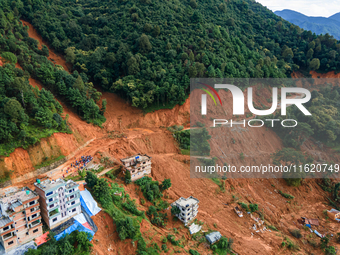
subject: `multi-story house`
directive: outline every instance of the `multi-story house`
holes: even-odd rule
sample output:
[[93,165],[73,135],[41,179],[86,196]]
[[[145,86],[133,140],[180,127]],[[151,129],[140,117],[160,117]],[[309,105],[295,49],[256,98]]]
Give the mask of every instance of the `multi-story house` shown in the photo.
[[198,206],[199,200],[191,196],[188,198],[184,198],[182,197],[178,199],[178,200],[171,204],[172,207],[176,206],[177,207],[180,209],[180,213],[177,215],[176,216],[186,225],[190,222],[197,216],[198,210]]
[[40,198],[39,199],[41,209],[41,213],[44,220],[51,230],[52,229],[67,221],[81,212],[79,185],[73,181],[69,179],[66,183],[63,179],[51,180],[48,179],[43,181],[38,180],[35,184],[36,190]]
[[122,159],[121,160],[122,163],[124,167],[124,174],[126,172],[125,171],[129,171],[131,175],[131,181],[135,181],[147,175],[151,174],[151,157],[145,154],[145,155],[138,154],[133,156],[132,156]]
[[20,191],[14,191],[5,195],[0,198],[0,244],[2,245],[6,252],[32,240],[43,234],[41,217],[39,203],[39,197],[37,193],[28,188],[24,188]]

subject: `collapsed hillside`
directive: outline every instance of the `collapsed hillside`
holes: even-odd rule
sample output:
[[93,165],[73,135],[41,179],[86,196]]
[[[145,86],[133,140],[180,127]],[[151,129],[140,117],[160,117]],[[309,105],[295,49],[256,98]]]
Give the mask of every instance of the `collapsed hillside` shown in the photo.
[[[152,177],[156,180],[161,181],[165,178],[171,178],[172,186],[168,193],[168,199],[169,203],[182,196],[186,197],[193,195],[200,200],[198,219],[204,223],[205,229],[216,229],[226,236],[234,239],[233,250],[239,254],[286,254],[290,252],[287,248],[280,246],[286,235],[301,247],[300,254],[322,253],[304,240],[318,243],[318,237],[301,228],[303,238],[299,240],[292,237],[289,232],[290,229],[300,228],[296,220],[302,216],[319,219],[321,224],[319,232],[337,234],[337,225],[324,217],[323,210],[329,209],[326,198],[328,194],[321,189],[316,180],[305,180],[300,188],[288,187],[284,180],[270,179],[226,180],[225,185],[225,191],[209,179],[190,179],[189,164],[190,160],[189,156],[181,155],[177,144],[172,135],[166,128],[173,125],[180,125],[187,126],[189,122],[189,98],[183,106],[177,106],[171,110],[162,110],[144,115],[141,110],[132,107],[125,101],[110,93],[103,93],[102,99],[106,99],[108,103],[105,115],[107,120],[102,129],[86,123],[79,118],[74,112],[64,105],[64,114],[69,114],[68,123],[74,134],[56,134],[28,150],[17,149],[4,162],[6,168],[14,170],[14,177],[20,176],[33,170],[33,165],[38,161],[40,149],[49,157],[57,151],[50,146],[59,147],[63,155],[70,155],[73,151],[75,157],[89,154],[94,155],[98,152],[104,153],[115,160],[137,153],[147,153],[152,157],[153,167]],[[281,140],[274,132],[263,127],[254,131],[249,129],[228,131],[227,136],[234,138],[237,142],[230,145],[230,157],[233,164],[238,165],[243,164],[237,155],[241,152],[245,152],[247,162],[256,159],[267,163],[270,158],[270,154],[283,147]],[[112,221],[103,213],[95,223],[102,227],[100,236],[94,240],[95,253],[102,254],[115,254],[134,250],[133,244],[119,241],[115,233],[111,236],[114,226]],[[163,229],[156,228],[145,221],[142,222],[142,229],[148,237],[160,245],[161,236],[174,232],[173,227],[177,228],[179,232],[176,237],[185,236],[185,247],[183,253],[191,247],[197,250],[202,254],[209,254],[209,250],[191,240],[187,230],[180,227],[181,223],[170,220],[167,227]],[[241,219],[234,213],[233,208],[238,202],[251,203],[257,203],[268,225],[274,225],[279,231],[257,233],[251,229],[254,222],[247,214]],[[322,159],[337,158],[332,150],[319,149],[310,141],[306,141],[301,150],[311,153],[318,153]],[[134,193],[135,185],[128,185],[126,188],[133,199],[135,198],[141,209],[147,210],[147,206],[141,205],[140,199],[143,195]],[[279,194],[279,190],[294,196],[294,200],[288,200]],[[86,141],[90,141],[84,148],[74,151]],[[263,138],[264,133],[270,138],[270,146]],[[32,184],[33,178],[17,184]],[[339,245],[332,240],[331,244],[339,249]],[[258,148],[248,152],[250,145]],[[67,161],[62,167],[68,167],[71,161]],[[31,85],[35,85],[35,79],[30,79]],[[216,150],[215,144],[211,142],[211,148]],[[37,82],[39,88],[45,86]],[[259,102],[265,103],[260,96]],[[263,90],[263,94],[269,93]]]
[[[165,178],[171,178],[172,184],[167,200],[171,202],[181,196],[186,197],[193,195],[200,200],[198,219],[205,223],[205,228],[216,229],[226,236],[234,239],[234,251],[240,254],[285,254],[289,251],[280,247],[285,235],[292,239],[288,231],[292,228],[297,228],[296,221],[301,216],[320,218],[323,233],[336,233],[336,225],[326,220],[322,211],[329,208],[326,204],[325,193],[317,184],[315,180],[305,180],[302,186],[298,188],[288,187],[283,180],[271,179],[226,180],[224,191],[209,179],[190,179],[189,164],[190,160],[189,156],[181,155],[176,142],[166,127],[174,125],[182,125],[187,126],[189,122],[189,100],[182,106],[177,106],[171,110],[162,110],[144,115],[140,110],[132,107],[123,100],[110,93],[103,93],[102,98],[107,98],[108,106],[105,115],[107,122],[103,125],[103,129],[85,123],[74,113],[64,106],[64,112],[69,114],[68,122],[74,134],[56,134],[47,139],[53,147],[60,149],[64,155],[68,155],[86,141],[91,141],[87,146],[76,152],[73,156],[88,155],[95,155],[100,152],[117,161],[121,158],[137,153],[148,153],[152,158],[153,166],[152,177],[156,180],[161,181]],[[236,165],[243,164],[238,156],[239,152],[245,152],[246,161],[256,159],[267,163],[270,159],[270,154],[282,148],[282,142],[274,132],[263,127],[255,130],[241,128],[236,130],[230,130],[227,135],[234,138],[237,142],[229,145],[230,149],[229,155],[232,163]],[[13,167],[15,178],[34,169],[26,167],[34,164],[34,160],[40,149],[49,156],[57,150],[50,150],[44,141],[28,150],[18,149],[4,160],[7,168]],[[133,249],[130,244],[124,244],[115,238],[113,242],[109,237],[114,228],[113,222],[106,219],[105,214],[95,220],[98,225],[102,227],[103,231],[94,241],[95,254],[113,254]],[[247,203],[257,203],[268,224],[275,226],[279,231],[259,233],[254,232],[250,228],[254,222],[246,214],[244,218],[238,218],[232,208],[239,201]],[[152,240],[160,244],[160,237],[173,232],[172,228],[176,227],[179,231],[178,237],[185,235],[185,240],[191,240],[186,229],[181,229],[181,223],[170,220],[166,229],[160,229],[147,223],[142,223],[142,229],[153,236]],[[332,151],[320,151],[309,141],[302,146],[304,151],[318,153],[322,158],[333,157]],[[148,209],[140,204],[141,194],[135,194],[133,184],[126,187],[129,193],[137,202],[143,210]],[[311,246],[298,240],[293,240],[300,245],[302,254],[314,251]],[[278,194],[278,189],[288,193],[295,197],[292,203],[287,203],[287,199]],[[209,252],[203,246],[193,247],[204,255]],[[194,241],[186,241],[186,249],[198,243]],[[33,178],[19,184],[32,185]],[[258,97],[258,103],[268,104],[262,97]],[[270,138],[270,145],[262,138],[264,134]],[[213,151],[217,149],[212,140],[211,146]],[[317,237],[307,237],[305,238],[317,241]],[[262,89],[261,94],[270,93]],[[248,151],[254,145],[257,149]],[[71,163],[67,162],[62,166],[66,167]],[[33,30],[30,26],[29,34]],[[302,230],[304,236],[308,234]]]

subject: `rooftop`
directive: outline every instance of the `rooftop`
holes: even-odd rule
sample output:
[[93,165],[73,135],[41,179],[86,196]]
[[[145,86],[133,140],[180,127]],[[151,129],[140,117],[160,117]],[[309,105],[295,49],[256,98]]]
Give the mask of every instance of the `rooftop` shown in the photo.
[[337,210],[333,208],[327,212],[334,213],[335,214],[340,213],[340,211]]
[[24,188],[20,191],[13,192],[0,197],[0,203],[5,203],[3,204],[12,203],[13,205],[17,205],[15,207],[19,205],[19,204],[15,202],[19,201],[24,202],[38,196],[37,193],[26,187],[27,188]]
[[6,225],[11,222],[12,222],[12,218],[11,220],[8,216],[4,216],[0,217],[0,227],[2,227]]
[[65,181],[63,179],[59,179],[55,180],[45,179],[47,180],[44,180],[39,183],[34,183],[35,186],[45,191],[49,190],[53,188],[62,184],[65,184]]
[[178,205],[182,207],[187,207],[198,203],[199,201],[199,200],[191,196],[188,198],[184,198],[182,197],[180,198],[176,201],[174,202]]
[[4,226],[13,221],[9,216],[10,215],[14,212],[14,208],[15,208],[21,205],[27,201],[32,199],[38,196],[37,193],[26,187],[19,191],[18,190],[12,190],[9,192],[5,192],[4,195],[0,196],[0,227]]
[[137,162],[139,162],[151,159],[151,157],[146,154],[142,155],[140,154],[136,154],[138,155],[131,156],[121,159],[120,159],[123,163],[128,162],[133,160]]
[[217,242],[222,236],[220,232],[216,231],[217,232],[212,232],[206,235],[206,238],[211,244]]
[[77,183],[72,180],[68,180],[66,183],[66,187],[65,185],[66,189],[70,189],[70,188],[79,186]]

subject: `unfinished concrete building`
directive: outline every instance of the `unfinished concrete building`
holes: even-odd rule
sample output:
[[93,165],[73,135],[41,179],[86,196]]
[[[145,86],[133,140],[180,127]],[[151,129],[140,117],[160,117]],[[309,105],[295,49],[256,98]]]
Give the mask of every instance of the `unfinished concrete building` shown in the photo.
[[138,154],[133,156],[132,156],[122,159],[121,160],[122,163],[124,167],[124,174],[126,172],[125,171],[129,171],[131,175],[131,181],[135,181],[147,175],[151,174],[151,157],[145,154],[144,155]]
[[333,208],[331,210],[327,210],[327,216],[333,220],[335,220],[340,221],[340,211],[337,210]]
[[186,225],[193,220],[194,220],[197,215],[198,211],[198,206],[199,200],[191,196],[188,198],[184,198],[182,197],[170,205],[173,207],[175,206],[179,208],[180,209],[180,213],[177,215],[176,216]]
[[39,195],[39,200],[43,218],[47,225],[52,229],[67,221],[81,212],[81,208],[79,186],[78,184],[71,180],[65,181],[61,179],[54,180],[45,180],[40,182],[39,180],[35,183],[36,191]]
[[12,192],[0,197],[0,244],[2,245],[6,252],[13,249],[38,237],[43,234],[39,203],[39,197],[37,193],[28,188],[24,188],[21,190]]

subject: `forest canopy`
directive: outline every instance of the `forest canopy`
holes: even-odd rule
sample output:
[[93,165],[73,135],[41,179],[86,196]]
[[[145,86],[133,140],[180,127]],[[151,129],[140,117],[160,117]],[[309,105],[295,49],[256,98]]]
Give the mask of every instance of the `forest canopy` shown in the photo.
[[[105,100],[103,101],[101,109],[97,104],[102,94],[93,87],[93,83],[89,82],[85,73],[80,73],[76,70],[71,74],[64,70],[61,66],[55,65],[45,57],[50,53],[45,45],[40,50],[36,40],[29,37],[27,31],[28,27],[24,27],[19,18],[18,8],[23,8],[23,2],[0,1],[0,8],[0,122],[0,155],[8,156],[15,148],[20,147],[25,148],[38,142],[42,138],[50,136],[56,132],[72,132],[67,125],[67,115],[63,117],[63,108],[54,96],[65,103],[80,115],[84,120],[100,125],[104,122]],[[31,76],[42,84],[43,89],[34,88],[28,83]]]
[[339,57],[340,43],[329,35],[317,36],[309,31],[305,31],[277,16],[266,8],[252,0],[187,0],[183,1],[173,0],[166,1],[134,0],[109,1],[79,0],[62,0],[54,1],[24,0],[13,4],[23,18],[29,20],[46,40],[60,53],[65,53],[67,59],[79,73],[85,73],[91,82],[99,85],[105,90],[114,92],[131,102],[133,106],[144,108],[155,105],[160,108],[184,102],[189,92],[189,79],[193,77],[258,77],[289,77],[292,72],[298,70],[307,74],[310,70],[325,72],[339,69],[340,61]]

